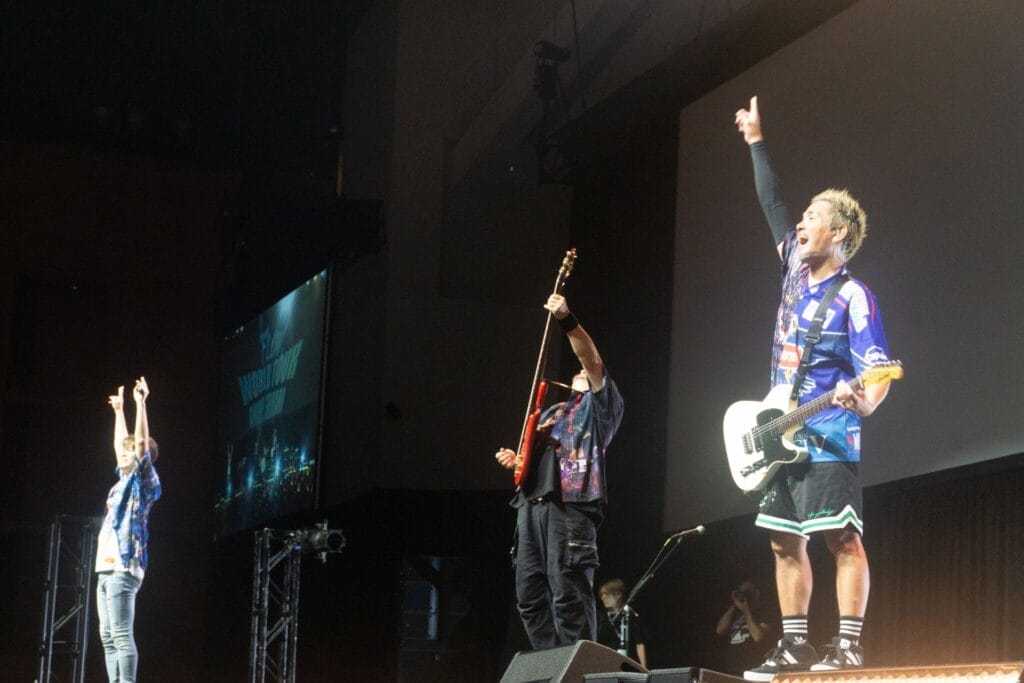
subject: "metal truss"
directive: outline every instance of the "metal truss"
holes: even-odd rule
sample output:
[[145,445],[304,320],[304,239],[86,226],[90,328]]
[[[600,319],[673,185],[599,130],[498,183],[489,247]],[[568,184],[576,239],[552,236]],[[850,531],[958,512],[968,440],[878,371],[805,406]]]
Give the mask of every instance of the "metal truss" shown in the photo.
[[249,679],[250,683],[295,683],[298,633],[298,614],[302,544],[293,531],[263,529],[256,532],[255,541]]
[[44,604],[39,652],[38,683],[49,683],[54,680],[84,683],[92,590],[91,584],[95,558],[97,526],[92,518],[56,515],[50,525],[49,536],[47,570],[44,586]]

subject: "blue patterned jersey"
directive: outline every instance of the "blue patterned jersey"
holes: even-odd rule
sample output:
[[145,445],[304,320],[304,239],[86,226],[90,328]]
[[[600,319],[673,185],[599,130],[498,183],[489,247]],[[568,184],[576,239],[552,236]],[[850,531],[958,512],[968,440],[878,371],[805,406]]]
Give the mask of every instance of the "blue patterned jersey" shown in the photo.
[[[808,369],[799,392],[799,404],[803,404],[832,390],[839,380],[850,381],[869,367],[888,360],[888,347],[876,298],[862,282],[850,278],[840,289],[830,306],[823,325],[821,339],[813,348]],[[804,337],[814,317],[819,303],[835,277],[848,275],[845,267],[831,279],[808,286],[808,267],[798,259],[794,230],[785,237],[782,254],[784,267],[782,297],[778,311],[773,350],[773,385],[793,383],[803,353]],[[804,428],[797,432],[795,439],[808,449],[811,462],[838,461],[860,461],[861,417],[838,406],[832,406],[809,418]]]

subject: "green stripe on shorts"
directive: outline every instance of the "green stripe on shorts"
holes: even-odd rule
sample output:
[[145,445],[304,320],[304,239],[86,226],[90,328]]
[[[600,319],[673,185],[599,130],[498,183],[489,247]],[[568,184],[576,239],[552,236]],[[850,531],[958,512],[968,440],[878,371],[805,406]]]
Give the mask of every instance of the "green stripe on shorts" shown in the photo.
[[776,531],[797,535],[806,538],[807,536],[800,523],[794,521],[759,513],[755,521],[755,525],[761,527]]
[[863,523],[851,505],[847,505],[839,514],[826,517],[817,518],[803,522],[800,526],[803,533],[808,534],[820,531],[839,529],[845,529],[848,525],[854,527],[859,533],[863,534]]

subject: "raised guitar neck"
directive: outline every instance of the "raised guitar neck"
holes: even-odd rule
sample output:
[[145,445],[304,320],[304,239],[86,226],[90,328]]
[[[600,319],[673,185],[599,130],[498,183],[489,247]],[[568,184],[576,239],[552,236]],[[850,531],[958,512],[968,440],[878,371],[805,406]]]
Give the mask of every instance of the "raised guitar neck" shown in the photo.
[[[544,374],[548,349],[551,337],[551,322],[554,314],[548,312],[546,319],[534,374],[518,446],[521,448],[525,437],[530,416],[534,409],[540,382]],[[563,260],[562,265],[556,277],[552,293],[557,294],[561,293],[566,281],[571,273],[576,257],[576,251],[573,247],[567,251]]]

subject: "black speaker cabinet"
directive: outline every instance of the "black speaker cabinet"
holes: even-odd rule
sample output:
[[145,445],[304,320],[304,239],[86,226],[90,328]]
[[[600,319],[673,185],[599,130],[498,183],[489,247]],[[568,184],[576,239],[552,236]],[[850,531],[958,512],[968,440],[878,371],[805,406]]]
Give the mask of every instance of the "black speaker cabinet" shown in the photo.
[[728,683],[742,681],[744,679],[696,667],[683,667],[685,668],[661,669],[652,670],[648,678],[649,683]]
[[500,683],[583,683],[585,674],[612,672],[624,672],[645,674],[647,670],[638,663],[609,648],[591,641],[584,640],[571,645],[541,650],[519,652],[513,658]]
[[584,683],[648,683],[649,679],[649,674],[645,673],[619,672],[605,672],[601,673],[590,673],[584,675]]

